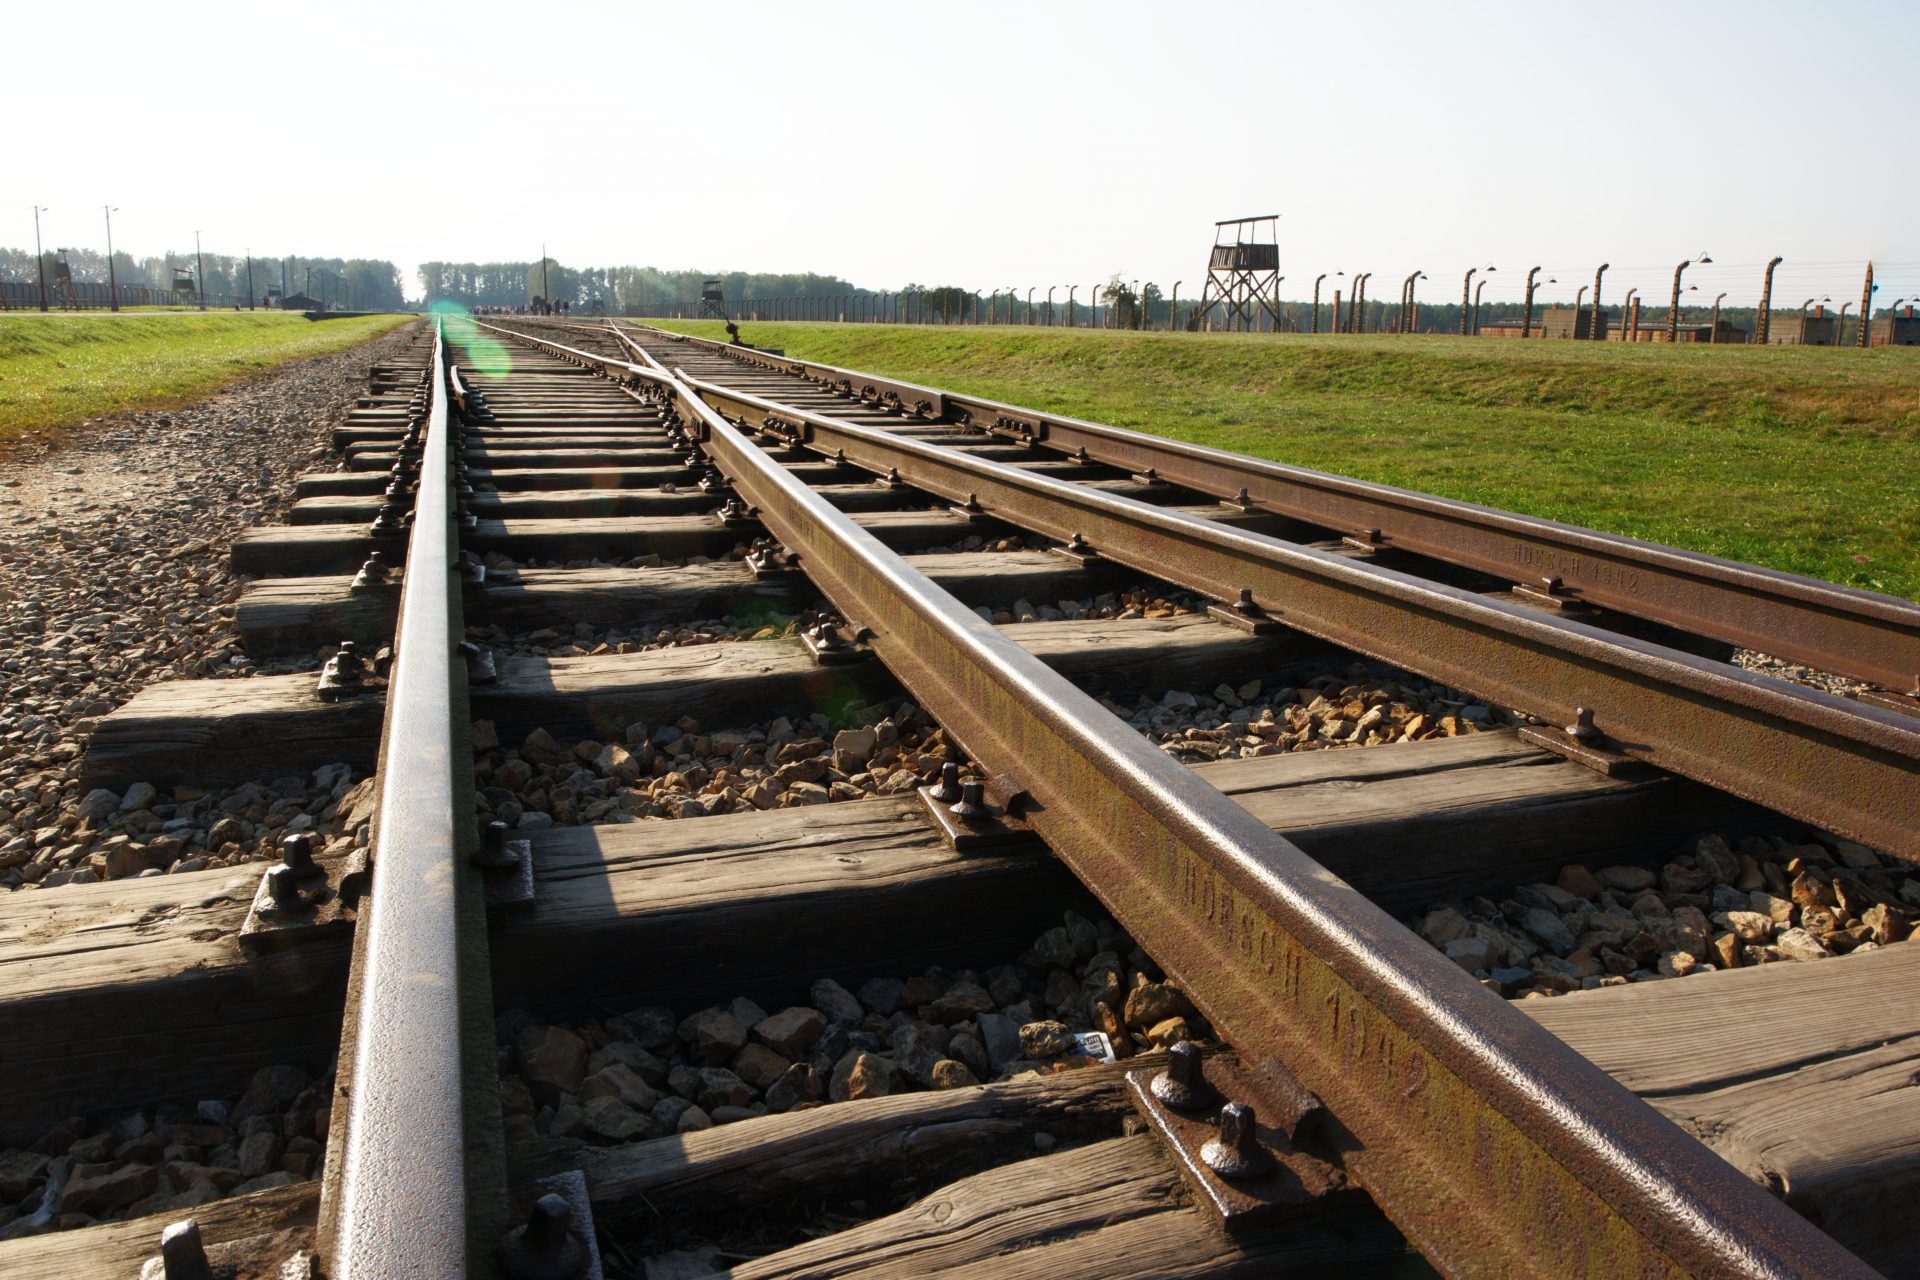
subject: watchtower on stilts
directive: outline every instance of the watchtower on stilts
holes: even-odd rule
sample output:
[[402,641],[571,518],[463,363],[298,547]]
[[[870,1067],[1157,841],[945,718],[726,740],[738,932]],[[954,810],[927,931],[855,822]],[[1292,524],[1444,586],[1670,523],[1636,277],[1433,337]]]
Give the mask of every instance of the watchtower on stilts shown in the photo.
[[1225,329],[1247,331],[1278,331],[1280,324],[1278,285],[1283,278],[1278,272],[1277,214],[1216,222],[1216,238],[1210,253],[1208,274],[1200,307],[1194,313],[1188,328],[1197,328],[1211,318],[1214,306],[1221,306]]

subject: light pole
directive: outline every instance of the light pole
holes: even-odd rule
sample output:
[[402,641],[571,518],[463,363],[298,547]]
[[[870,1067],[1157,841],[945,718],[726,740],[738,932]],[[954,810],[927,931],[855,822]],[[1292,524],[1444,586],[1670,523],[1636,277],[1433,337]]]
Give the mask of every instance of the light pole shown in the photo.
[[1336,276],[1343,276],[1345,272],[1338,272],[1328,273],[1324,272],[1315,278],[1312,301],[1313,313],[1310,328],[1310,333],[1318,334],[1319,329],[1321,284],[1329,274]]
[[1130,285],[1135,307],[1133,327],[1137,330],[1141,327],[1141,314],[1143,299],[1140,289],[1138,280],[1133,280]]
[[117,294],[117,280],[115,270],[111,228],[111,214],[117,207],[103,206],[105,214],[110,290],[110,310],[117,313],[120,309]]
[[1472,313],[1472,332],[1476,337],[1480,330],[1480,315],[1481,299],[1487,280],[1483,275],[1479,284],[1475,286]]
[[1397,331],[1404,335],[1413,332],[1415,305],[1415,295],[1418,279],[1427,278],[1423,272],[1417,271],[1409,275],[1403,285],[1402,308]]
[[1823,297],[1816,299],[1811,297],[1802,305],[1802,327],[1800,333],[1800,345],[1809,345],[1806,340],[1807,311],[1816,301],[1824,305],[1831,301],[1830,297]]
[[1677,327],[1682,275],[1688,266],[1699,264],[1710,264],[1713,260],[1703,252],[1695,258],[1684,261],[1677,265],[1674,272],[1667,328],[1667,340],[1670,345],[1677,340]]
[[1054,327],[1054,310],[1053,295],[1058,286],[1049,286],[1047,290],[1047,327]]
[[197,277],[196,281],[200,304],[199,309],[204,312],[206,308],[206,280],[204,270],[204,260],[201,250],[201,230],[195,229],[196,245]]
[[1780,256],[1775,256],[1768,262],[1763,279],[1763,288],[1757,311],[1755,340],[1758,345],[1766,345],[1770,338],[1770,303],[1772,286],[1775,269],[1784,259]]
[[1349,309],[1348,330],[1351,334],[1363,332],[1365,322],[1364,303],[1365,286],[1372,273],[1358,273],[1353,280],[1353,288],[1348,302]]
[[1034,309],[1033,296],[1036,291],[1037,287],[1030,287],[1027,291],[1026,302],[1025,324],[1030,328],[1034,323]]
[[1717,337],[1721,303],[1727,295],[1727,291],[1723,291],[1715,297],[1712,308],[1712,318],[1709,339],[1709,345],[1717,345]]
[[[1497,269],[1494,265],[1490,264],[1482,268],[1468,269],[1463,279],[1463,290],[1460,329],[1461,336],[1477,333],[1478,293],[1472,290],[1472,281],[1475,274],[1480,271],[1491,273]],[[1474,322],[1470,329],[1468,318],[1470,300],[1473,308]],[[1483,279],[1481,287],[1485,288]]]
[[1836,324],[1833,346],[1838,347],[1844,344],[1844,323],[1847,311],[1852,305],[1850,300],[1841,305]]
[[1009,285],[1008,289],[1009,299],[1008,324],[1011,325],[1014,323],[1015,308],[1017,304],[1017,287]]
[[1880,287],[1873,282],[1873,263],[1868,261],[1866,268],[1860,304],[1861,308],[1857,346],[1863,349],[1868,346],[1868,330],[1871,313],[1872,296]]
[[1523,339],[1530,337],[1534,293],[1537,286],[1535,282],[1538,272],[1544,268],[1538,265],[1529,271],[1527,276],[1523,309]]
[[1610,268],[1610,263],[1602,263],[1596,270],[1593,287],[1594,297],[1593,309],[1590,322],[1589,340],[1601,340],[1605,337],[1602,328],[1603,317],[1601,297],[1602,279],[1606,270]]
[[1633,306],[1634,300],[1639,291],[1637,287],[1630,289],[1623,300],[1623,337],[1625,341],[1631,343],[1637,339],[1637,324],[1633,322],[1634,317]]
[[39,276],[40,309],[43,313],[49,310],[43,248],[41,242],[39,213],[50,211],[49,207],[33,205],[36,234],[36,260]]
[[1181,282],[1177,280],[1173,283],[1170,301],[1169,326],[1169,332],[1176,331],[1178,326],[1178,292]]
[[1069,311],[1067,327],[1076,327],[1076,301],[1077,285],[1068,286],[1069,293],[1068,304]]
[[1575,305],[1576,321],[1583,304],[1584,296],[1589,286],[1583,284],[1577,289]]

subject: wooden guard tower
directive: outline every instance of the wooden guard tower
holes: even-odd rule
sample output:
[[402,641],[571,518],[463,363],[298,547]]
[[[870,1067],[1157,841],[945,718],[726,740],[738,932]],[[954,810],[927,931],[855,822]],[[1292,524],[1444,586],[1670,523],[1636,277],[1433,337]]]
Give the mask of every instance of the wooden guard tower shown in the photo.
[[1278,283],[1277,214],[1220,221],[1217,225],[1202,302],[1190,327],[1199,327],[1215,305],[1221,305],[1227,330],[1277,330],[1280,326]]

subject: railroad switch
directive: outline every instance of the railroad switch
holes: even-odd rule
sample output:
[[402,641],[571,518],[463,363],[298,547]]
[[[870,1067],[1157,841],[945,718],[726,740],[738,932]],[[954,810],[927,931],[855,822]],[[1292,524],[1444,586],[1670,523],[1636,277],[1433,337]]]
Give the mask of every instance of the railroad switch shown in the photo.
[[1144,1066],[1126,1073],[1133,1103],[1173,1154],[1181,1171],[1228,1232],[1244,1231],[1272,1223],[1311,1216],[1364,1198],[1345,1172],[1320,1101],[1275,1062],[1248,1069],[1229,1051],[1206,1053],[1187,1041],[1169,1049],[1164,1067]]

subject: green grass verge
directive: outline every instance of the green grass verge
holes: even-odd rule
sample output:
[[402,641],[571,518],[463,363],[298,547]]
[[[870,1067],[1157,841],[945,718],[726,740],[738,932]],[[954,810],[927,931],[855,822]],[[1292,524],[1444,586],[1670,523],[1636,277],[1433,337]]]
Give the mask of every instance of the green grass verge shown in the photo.
[[[742,336],[791,354],[1304,466],[1495,506],[1912,598],[1920,590],[1920,349],[1725,348],[1375,336],[1264,336],[749,323]],[[673,321],[661,325],[705,337],[723,337],[717,322]]]
[[296,314],[235,314],[113,315],[94,316],[0,315],[0,440],[28,430],[60,427],[103,414],[180,403],[243,375],[290,360],[341,350],[404,324],[410,317],[387,315],[311,322]]

